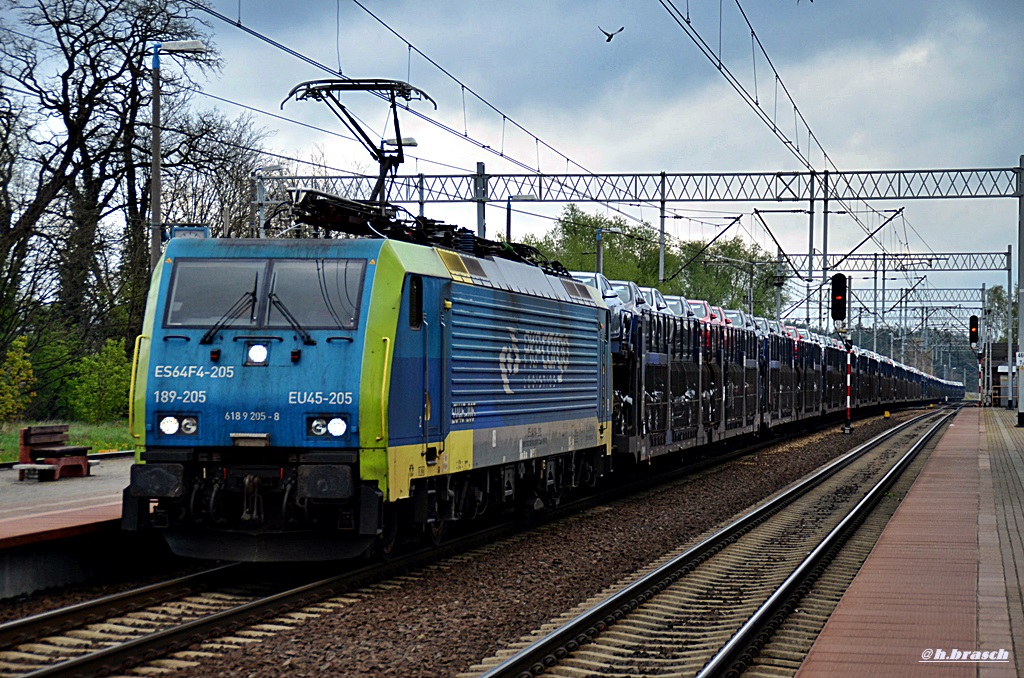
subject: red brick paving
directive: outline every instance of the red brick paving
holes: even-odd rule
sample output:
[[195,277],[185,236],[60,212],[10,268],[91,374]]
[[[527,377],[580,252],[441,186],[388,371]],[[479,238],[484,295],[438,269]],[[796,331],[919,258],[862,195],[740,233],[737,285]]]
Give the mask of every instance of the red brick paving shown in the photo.
[[[966,408],[957,415],[826,625],[798,673],[798,677],[926,676],[994,678],[1017,675],[1007,600],[1007,589],[997,520],[996,499],[985,422],[989,415],[979,408]],[[921,661],[924,651],[944,650],[947,654],[954,650],[1006,650],[1011,657],[1008,663],[940,663]]]

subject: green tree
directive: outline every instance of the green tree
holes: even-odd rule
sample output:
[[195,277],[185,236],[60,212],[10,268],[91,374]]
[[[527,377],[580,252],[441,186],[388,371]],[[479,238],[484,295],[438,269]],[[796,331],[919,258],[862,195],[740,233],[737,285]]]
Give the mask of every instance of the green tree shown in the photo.
[[35,386],[36,394],[25,414],[28,419],[62,419],[70,417],[70,390],[76,376],[82,350],[81,345],[75,337],[67,333],[62,334],[52,330],[37,331],[31,338],[30,347],[32,364],[37,378]]
[[70,389],[70,404],[72,417],[81,421],[96,423],[115,420],[127,416],[131,366],[126,356],[123,340],[108,339],[99,354],[84,357],[79,361],[78,375],[72,382]]
[[36,380],[27,349],[27,337],[21,335],[12,342],[6,354],[4,362],[0,368],[0,424],[4,424],[21,417],[35,393],[31,390]]
[[[990,311],[987,316],[991,338],[998,343],[1006,343],[1006,311],[1008,302],[1005,287],[1000,284],[986,289],[986,308]],[[1016,332],[1018,312],[1017,304],[1012,305],[1011,326]]]
[[[600,228],[603,244],[603,274],[610,279],[631,280],[642,286],[658,286],[659,258],[659,234],[649,223],[630,222],[620,216],[610,217],[582,212],[576,205],[570,204],[563,211],[551,231],[541,238],[526,237],[525,242],[536,247],[552,259],[557,260],[572,271],[592,271],[596,270],[597,234]],[[666,271],[680,264],[678,252],[670,247],[666,252]]]
[[603,273],[611,280],[630,280],[642,286],[656,287],[666,294],[678,294],[730,308],[747,308],[745,301],[753,271],[755,313],[774,316],[775,290],[773,283],[775,259],[755,244],[748,244],[739,236],[710,243],[694,241],[681,243],[667,242],[665,254],[665,282],[659,282],[660,233],[649,224],[630,222],[619,216],[611,217],[586,213],[570,203],[563,211],[551,231],[541,238],[525,238],[526,242],[573,271],[594,271],[596,267],[596,234],[601,229],[603,244]]
[[775,258],[756,244],[748,243],[738,235],[731,238],[718,240],[707,246],[707,242],[695,241],[684,242],[680,248],[684,267],[679,273],[683,293],[688,297],[707,300],[711,304],[728,308],[749,309],[748,296],[753,287],[754,314],[774,318],[776,289],[773,283],[776,265]]

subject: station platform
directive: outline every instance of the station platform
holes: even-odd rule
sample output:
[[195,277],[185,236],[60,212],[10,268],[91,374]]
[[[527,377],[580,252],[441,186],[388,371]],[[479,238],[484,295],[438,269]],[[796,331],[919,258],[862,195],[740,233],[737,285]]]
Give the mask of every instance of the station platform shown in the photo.
[[134,455],[96,455],[102,462],[92,468],[90,476],[65,478],[56,481],[18,480],[18,472],[12,469],[0,469],[0,601],[26,595],[44,589],[94,581],[114,581],[165,566],[176,559],[168,550],[161,536],[154,531],[134,532],[122,531],[120,525],[122,491],[128,484]]
[[103,457],[100,464],[93,467],[90,476],[79,478],[64,478],[55,481],[19,480],[17,471],[10,469],[0,469],[0,550],[109,529],[119,529],[122,491],[128,485],[133,456]]
[[944,678],[1024,676],[1024,481],[1024,429],[1016,428],[1016,410],[968,407],[961,410],[943,436],[876,545],[828,621],[797,674],[798,678],[825,676],[940,676]]

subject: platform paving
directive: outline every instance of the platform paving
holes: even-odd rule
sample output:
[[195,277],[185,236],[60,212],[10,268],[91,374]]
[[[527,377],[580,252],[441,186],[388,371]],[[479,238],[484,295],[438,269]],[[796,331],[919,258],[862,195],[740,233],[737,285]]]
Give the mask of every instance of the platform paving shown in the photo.
[[83,533],[120,521],[122,490],[128,485],[130,469],[134,459],[124,458],[105,459],[91,470],[91,476],[79,478],[63,478],[56,481],[18,480],[18,472],[10,469],[0,470],[0,549]]
[[[1024,431],[1015,428],[1016,413],[998,409],[964,408],[949,427],[803,663],[797,676],[925,676],[994,678],[1019,675],[1024,657],[1024,622],[1021,606],[1024,513],[1020,510],[1024,496]],[[982,661],[974,652],[993,652],[995,661]]]
[[1015,410],[1003,410],[986,409],[988,441],[990,452],[996,514],[996,519],[1011,628],[1013,632],[1015,665],[1019,676],[1024,676],[1024,429],[1016,427],[1017,415]]

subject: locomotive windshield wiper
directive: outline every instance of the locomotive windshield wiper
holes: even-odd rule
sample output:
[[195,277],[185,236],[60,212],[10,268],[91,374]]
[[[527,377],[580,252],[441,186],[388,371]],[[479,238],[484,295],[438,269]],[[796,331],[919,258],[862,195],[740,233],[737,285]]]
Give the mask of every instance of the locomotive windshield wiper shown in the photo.
[[244,293],[221,317],[203,336],[200,340],[199,344],[209,344],[220,330],[231,322],[240,317],[247,307],[251,308],[250,323],[255,320],[258,282],[258,272],[255,274],[253,290]]
[[308,332],[301,325],[291,312],[287,308],[275,292],[271,291],[268,296],[271,303],[281,314],[288,322],[294,331],[299,334],[302,340],[305,345],[314,345],[317,343]]

